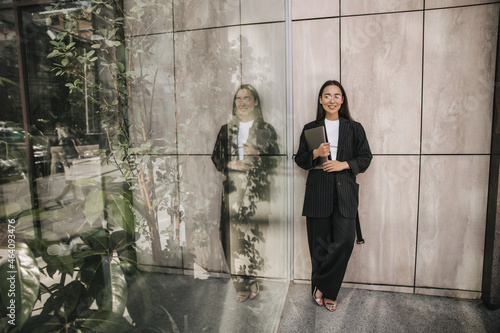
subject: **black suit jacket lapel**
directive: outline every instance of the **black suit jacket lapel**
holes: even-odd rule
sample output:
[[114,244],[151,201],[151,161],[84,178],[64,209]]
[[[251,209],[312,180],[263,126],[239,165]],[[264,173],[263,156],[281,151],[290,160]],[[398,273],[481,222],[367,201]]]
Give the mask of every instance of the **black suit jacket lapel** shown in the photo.
[[339,137],[337,149],[337,160],[343,160],[344,158],[344,152],[346,148],[346,143],[348,128],[347,128],[348,123],[347,119],[343,118],[344,117],[339,117]]

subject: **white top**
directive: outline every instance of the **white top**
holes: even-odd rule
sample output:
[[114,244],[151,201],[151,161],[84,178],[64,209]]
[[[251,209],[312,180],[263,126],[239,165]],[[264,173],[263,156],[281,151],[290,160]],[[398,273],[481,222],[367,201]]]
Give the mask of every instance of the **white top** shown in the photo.
[[332,160],[336,160],[337,156],[337,150],[339,134],[339,120],[337,120],[331,121],[325,118],[325,124],[328,140],[330,144],[330,151]]
[[238,137],[238,145],[239,159],[243,161],[244,155],[244,150],[243,145],[247,142],[249,134],[250,129],[253,124],[254,120],[252,120],[248,122],[240,122],[239,124]]

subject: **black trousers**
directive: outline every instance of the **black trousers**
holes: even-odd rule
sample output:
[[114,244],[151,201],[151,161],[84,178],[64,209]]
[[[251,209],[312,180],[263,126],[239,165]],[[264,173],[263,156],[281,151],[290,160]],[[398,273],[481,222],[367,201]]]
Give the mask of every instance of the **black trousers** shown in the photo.
[[316,287],[323,293],[325,297],[332,300],[336,300],[343,280],[352,251],[354,247],[356,224],[355,219],[349,219],[342,216],[339,212],[336,206],[332,215],[326,218],[313,218],[307,217],[307,230],[309,247],[312,264],[312,273],[311,277],[312,287],[312,291]]

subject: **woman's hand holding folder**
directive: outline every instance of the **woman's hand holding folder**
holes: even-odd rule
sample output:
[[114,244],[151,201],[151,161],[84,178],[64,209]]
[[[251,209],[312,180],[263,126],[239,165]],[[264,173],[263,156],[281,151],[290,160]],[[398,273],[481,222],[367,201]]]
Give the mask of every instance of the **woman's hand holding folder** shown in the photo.
[[330,143],[326,142],[319,144],[318,148],[314,149],[313,152],[313,159],[315,159],[319,157],[328,157],[330,154]]

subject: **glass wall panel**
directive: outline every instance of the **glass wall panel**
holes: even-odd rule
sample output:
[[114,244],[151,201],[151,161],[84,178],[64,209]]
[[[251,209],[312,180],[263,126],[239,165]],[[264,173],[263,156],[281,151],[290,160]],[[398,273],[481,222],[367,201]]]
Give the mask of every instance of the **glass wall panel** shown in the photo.
[[271,7],[253,6],[247,1],[140,1],[128,0],[121,2],[61,2],[48,5],[20,7],[28,118],[31,138],[39,144],[40,165],[31,176],[37,192],[36,218],[41,232],[24,235],[28,247],[17,252],[35,269],[30,274],[33,295],[43,295],[28,300],[36,310],[20,319],[26,328],[55,325],[58,330],[64,322],[98,331],[127,331],[133,328],[175,331],[273,331],[277,328],[288,285],[287,226],[288,206],[286,139],[286,94],[284,1],[273,1]]

